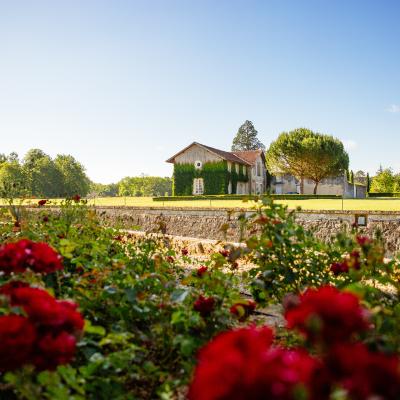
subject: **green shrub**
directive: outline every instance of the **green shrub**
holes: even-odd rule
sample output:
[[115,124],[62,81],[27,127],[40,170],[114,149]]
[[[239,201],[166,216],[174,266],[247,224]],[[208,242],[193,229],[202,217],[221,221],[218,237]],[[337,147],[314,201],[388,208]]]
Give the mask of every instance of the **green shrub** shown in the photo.
[[368,197],[374,198],[378,198],[383,197],[381,198],[390,197],[400,197],[400,192],[389,192],[385,193],[385,192],[380,193],[376,192],[369,192],[368,195]]
[[333,195],[308,195],[286,194],[278,195],[280,194],[248,195],[227,194],[225,195],[200,195],[178,196],[166,196],[154,197],[152,201],[173,201],[208,200],[253,200],[265,198],[269,198],[279,200],[296,200],[319,199],[341,199],[343,196]]

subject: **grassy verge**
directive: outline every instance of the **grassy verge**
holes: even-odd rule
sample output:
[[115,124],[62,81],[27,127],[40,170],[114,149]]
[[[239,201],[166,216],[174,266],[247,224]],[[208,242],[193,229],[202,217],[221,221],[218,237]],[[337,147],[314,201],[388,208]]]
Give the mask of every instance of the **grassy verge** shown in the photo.
[[[400,211],[400,198],[370,198],[368,199],[343,199],[326,199],[290,200],[276,200],[276,203],[287,205],[291,209],[299,207],[305,210],[340,210],[389,211]],[[249,208],[255,203],[251,201],[245,202],[238,200],[207,200],[160,202],[154,202],[151,197],[105,197],[101,198],[90,199],[88,204],[99,206],[131,206],[154,207],[189,207],[234,208]],[[37,199],[33,200],[25,200],[23,204],[37,204]],[[52,200],[52,203],[56,203],[60,200]]]

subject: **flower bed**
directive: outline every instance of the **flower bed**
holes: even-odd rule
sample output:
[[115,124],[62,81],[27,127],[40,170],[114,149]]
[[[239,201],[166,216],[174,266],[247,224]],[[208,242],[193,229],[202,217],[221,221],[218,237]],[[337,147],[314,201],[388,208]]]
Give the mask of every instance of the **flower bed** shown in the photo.
[[[352,235],[339,235],[333,243],[323,243],[295,223],[295,215],[267,200],[250,217],[240,216],[240,223],[249,235],[239,248],[229,244],[212,254],[205,254],[200,261],[192,258],[187,248],[171,248],[162,235],[136,237],[102,225],[96,215],[79,198],[63,201],[57,214],[52,214],[39,202],[39,212],[28,214],[16,206],[1,215],[0,278],[0,399],[170,399],[181,398],[213,400],[236,399],[400,399],[399,353],[400,347],[400,310],[398,306],[399,276],[398,261],[383,262],[384,246],[380,237],[368,238],[355,226]],[[285,327],[267,327],[256,311],[260,308],[281,303],[286,322]],[[240,270],[241,263],[252,263],[252,270]],[[242,295],[243,290],[252,292],[252,300]]]

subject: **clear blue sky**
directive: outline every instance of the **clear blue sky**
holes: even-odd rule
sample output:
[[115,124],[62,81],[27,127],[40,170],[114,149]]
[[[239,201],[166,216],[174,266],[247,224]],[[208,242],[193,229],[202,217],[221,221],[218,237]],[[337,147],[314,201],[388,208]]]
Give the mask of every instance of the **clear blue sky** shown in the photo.
[[0,1],[0,152],[17,151],[21,156],[31,147],[41,148],[53,157],[58,153],[71,153],[86,166],[88,174],[93,180],[106,183],[136,174],[171,175],[172,167],[163,161],[194,140],[227,150],[239,126],[247,119],[253,121],[261,139],[267,146],[280,132],[302,126],[336,136],[345,142],[350,154],[352,168],[373,172],[382,164],[400,170],[400,1],[337,0],[299,1],[200,0],[124,1],[120,0],[16,1]]

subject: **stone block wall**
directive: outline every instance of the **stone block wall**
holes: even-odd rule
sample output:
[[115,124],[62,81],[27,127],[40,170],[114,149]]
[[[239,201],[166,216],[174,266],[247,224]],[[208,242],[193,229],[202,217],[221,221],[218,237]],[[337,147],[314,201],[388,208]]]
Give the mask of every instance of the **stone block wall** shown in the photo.
[[[225,240],[231,242],[237,242],[240,238],[240,224],[237,218],[244,210],[193,208],[180,208],[166,207],[160,208],[154,207],[150,208],[132,207],[97,207],[96,211],[106,223],[126,229],[135,229],[148,232],[162,232],[170,235],[217,240]],[[316,236],[323,240],[329,241],[334,236],[341,231],[351,229],[351,225],[355,222],[355,214],[366,215],[367,226],[359,228],[368,235],[373,235],[376,230],[380,230],[386,242],[388,254],[392,254],[400,251],[400,212],[315,211],[303,211],[297,213],[297,222],[306,228],[314,231]],[[252,211],[247,211],[248,215]]]

